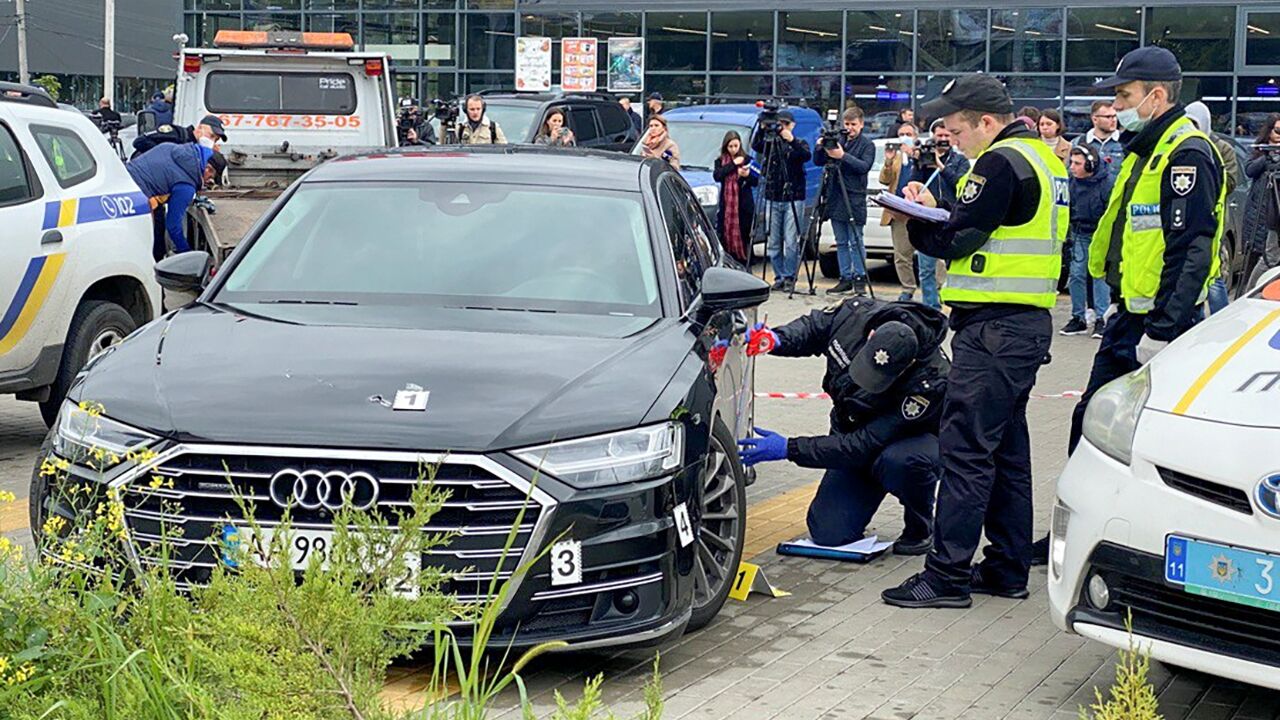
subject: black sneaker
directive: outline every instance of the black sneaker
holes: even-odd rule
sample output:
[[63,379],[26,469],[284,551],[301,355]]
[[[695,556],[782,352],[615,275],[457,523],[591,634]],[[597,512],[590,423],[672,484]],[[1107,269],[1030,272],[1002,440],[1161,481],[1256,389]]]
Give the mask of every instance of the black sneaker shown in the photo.
[[970,593],[979,594],[1021,600],[1029,597],[1029,592],[1025,586],[1017,587],[1006,587],[996,586],[987,582],[980,570],[980,567],[975,565],[972,569]]
[[1087,323],[1083,319],[1076,317],[1072,317],[1070,321],[1064,326],[1060,332],[1061,335],[1068,336],[1084,334],[1089,330]]
[[941,590],[933,586],[923,573],[917,573],[897,587],[883,591],[881,595],[883,602],[893,606],[907,608],[969,608],[972,603],[970,595],[953,590]]
[[1049,557],[1050,539],[1048,535],[1033,544],[1031,558],[1030,562],[1031,566],[1043,566],[1048,564]]
[[853,288],[853,282],[849,280],[845,280],[841,279],[838,284],[826,291],[826,295],[844,295],[849,293]]
[[786,279],[782,277],[776,277],[775,280],[771,286],[771,289],[776,290],[784,290],[786,286]]
[[922,539],[910,539],[905,537],[901,537],[892,545],[892,551],[894,555],[905,556],[918,556],[927,554],[932,549],[932,536],[927,536]]
[[1105,321],[1101,319],[1097,319],[1094,324],[1092,336],[1093,339],[1102,339],[1106,325]]

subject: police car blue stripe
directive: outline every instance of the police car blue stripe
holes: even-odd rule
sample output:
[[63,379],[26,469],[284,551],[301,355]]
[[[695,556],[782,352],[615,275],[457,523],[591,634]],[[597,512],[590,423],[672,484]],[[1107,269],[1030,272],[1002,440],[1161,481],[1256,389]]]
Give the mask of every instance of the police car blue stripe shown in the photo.
[[40,275],[46,260],[43,255],[30,260],[28,266],[4,316],[0,318],[0,339],[5,338],[13,327],[26,304],[29,297]]
[[46,202],[44,216],[42,226],[42,230],[56,229],[60,213],[61,201],[56,201]]
[[[143,192],[132,192],[109,194],[79,198],[74,224],[78,224],[136,216],[150,213],[148,198]],[[59,222],[62,208],[66,202],[76,202],[76,200],[47,201],[41,230],[47,230],[59,227]]]

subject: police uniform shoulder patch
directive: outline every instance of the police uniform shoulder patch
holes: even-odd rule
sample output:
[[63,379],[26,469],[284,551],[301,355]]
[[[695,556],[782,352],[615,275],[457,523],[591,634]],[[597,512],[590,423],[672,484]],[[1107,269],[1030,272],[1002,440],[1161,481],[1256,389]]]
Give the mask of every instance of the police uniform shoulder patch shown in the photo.
[[966,181],[965,185],[960,194],[960,201],[967,204],[974,202],[980,195],[985,185],[987,179],[982,176],[974,174],[970,174]]
[[914,420],[920,418],[927,410],[930,404],[930,400],[922,395],[912,395],[905,398],[901,406],[901,412],[904,419],[909,420]]
[[1197,175],[1197,168],[1194,166],[1172,166],[1170,169],[1170,181],[1171,187],[1176,194],[1180,196],[1186,196],[1195,186]]

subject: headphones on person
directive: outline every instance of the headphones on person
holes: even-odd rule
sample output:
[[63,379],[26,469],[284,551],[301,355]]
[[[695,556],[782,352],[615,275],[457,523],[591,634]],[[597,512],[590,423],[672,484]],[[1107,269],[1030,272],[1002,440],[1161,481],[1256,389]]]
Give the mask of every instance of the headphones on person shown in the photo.
[[1096,150],[1086,143],[1082,143],[1076,147],[1081,151],[1084,158],[1084,168],[1089,174],[1093,174],[1098,170],[1101,163],[1100,158]]

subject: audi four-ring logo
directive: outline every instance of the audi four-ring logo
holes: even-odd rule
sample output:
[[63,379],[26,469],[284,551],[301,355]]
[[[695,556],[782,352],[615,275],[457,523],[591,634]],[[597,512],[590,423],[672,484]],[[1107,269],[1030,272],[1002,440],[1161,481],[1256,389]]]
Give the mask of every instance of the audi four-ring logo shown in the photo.
[[278,471],[270,480],[270,496],[273,502],[282,508],[294,506],[309,510],[325,509],[338,510],[345,505],[355,510],[367,510],[376,503],[379,493],[379,482],[371,475],[365,472],[348,473],[340,471],[302,470],[288,468]]

